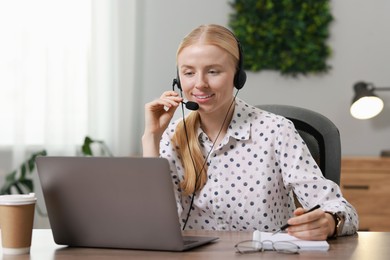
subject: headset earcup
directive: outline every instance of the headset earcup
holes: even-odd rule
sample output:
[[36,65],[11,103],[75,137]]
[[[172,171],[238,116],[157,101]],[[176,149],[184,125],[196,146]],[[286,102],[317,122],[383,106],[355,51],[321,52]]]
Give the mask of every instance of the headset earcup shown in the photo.
[[240,71],[239,69],[235,75],[234,80],[234,85],[238,90],[242,89],[245,84],[247,77],[246,72],[244,70],[240,69]]

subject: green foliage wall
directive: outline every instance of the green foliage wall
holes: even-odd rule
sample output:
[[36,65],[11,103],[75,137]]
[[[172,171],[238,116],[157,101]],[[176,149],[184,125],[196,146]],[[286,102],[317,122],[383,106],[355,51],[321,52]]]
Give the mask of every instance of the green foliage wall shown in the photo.
[[291,75],[295,76],[301,74],[327,72],[330,68],[326,61],[332,52],[326,42],[329,36],[329,25],[333,18],[330,12],[330,7],[329,0],[235,0],[230,3],[234,11],[230,16],[229,25],[232,29],[243,46],[244,58],[244,68],[251,71],[270,70],[277,70],[286,75]]

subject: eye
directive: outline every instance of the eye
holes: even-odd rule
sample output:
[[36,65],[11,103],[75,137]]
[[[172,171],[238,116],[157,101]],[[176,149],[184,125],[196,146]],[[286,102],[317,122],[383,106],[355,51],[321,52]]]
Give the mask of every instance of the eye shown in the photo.
[[194,72],[190,71],[185,71],[184,70],[183,75],[187,76],[191,76],[195,73]]
[[211,69],[207,72],[212,75],[215,75],[219,74],[219,71],[215,69]]

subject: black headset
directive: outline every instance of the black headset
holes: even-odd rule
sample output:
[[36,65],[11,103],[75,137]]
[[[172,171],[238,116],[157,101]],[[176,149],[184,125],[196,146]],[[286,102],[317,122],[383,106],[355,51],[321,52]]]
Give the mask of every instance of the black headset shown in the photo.
[[[236,89],[238,90],[242,89],[245,84],[247,77],[246,73],[243,68],[243,53],[242,48],[240,42],[236,36],[230,31],[231,35],[235,38],[237,43],[239,54],[238,66],[234,77],[234,81],[233,82]],[[177,75],[175,79],[173,81],[173,88],[175,84],[181,92],[182,90],[178,69],[177,70]]]

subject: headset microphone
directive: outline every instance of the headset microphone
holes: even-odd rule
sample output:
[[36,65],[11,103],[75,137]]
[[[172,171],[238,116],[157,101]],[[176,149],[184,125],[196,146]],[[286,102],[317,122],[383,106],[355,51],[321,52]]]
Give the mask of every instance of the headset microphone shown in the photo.
[[199,109],[199,107],[198,103],[190,101],[184,102],[183,100],[182,103],[184,103],[186,108],[190,110],[195,111]]
[[[198,103],[190,101],[184,102],[183,100],[182,102],[184,105],[185,103],[185,107],[190,110],[195,111],[199,109],[199,107]],[[174,90],[175,85],[176,85],[180,91],[181,97],[182,95],[182,89],[179,81],[178,78],[174,78],[176,79],[173,79],[172,88],[174,92]]]

